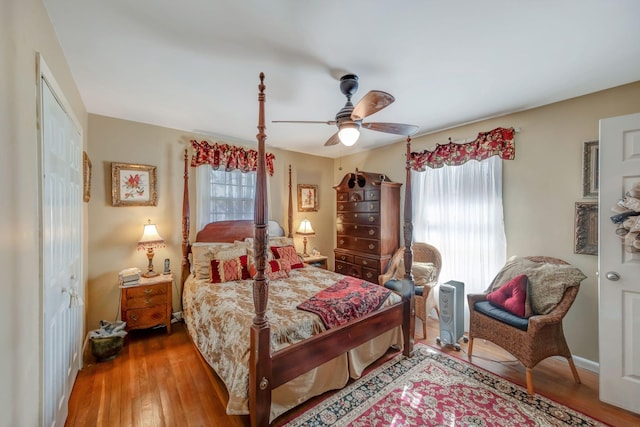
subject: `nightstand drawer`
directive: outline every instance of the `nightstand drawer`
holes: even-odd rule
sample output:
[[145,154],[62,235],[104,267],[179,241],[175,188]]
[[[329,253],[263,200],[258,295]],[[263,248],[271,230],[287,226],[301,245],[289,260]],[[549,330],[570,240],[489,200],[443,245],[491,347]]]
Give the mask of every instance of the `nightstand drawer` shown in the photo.
[[150,285],[133,287],[124,289],[127,309],[148,307],[159,304],[166,304],[168,301],[168,295],[169,293],[167,289],[168,284],[162,283],[163,284]]
[[123,320],[127,322],[127,328],[131,329],[152,327],[164,322],[171,321],[167,319],[166,310],[166,304],[136,309],[130,309],[126,311],[125,318]]
[[127,307],[130,309],[135,308],[139,308],[148,307],[159,304],[167,304],[167,297],[166,293],[160,295],[146,296],[142,296],[134,298],[128,297],[127,302]]

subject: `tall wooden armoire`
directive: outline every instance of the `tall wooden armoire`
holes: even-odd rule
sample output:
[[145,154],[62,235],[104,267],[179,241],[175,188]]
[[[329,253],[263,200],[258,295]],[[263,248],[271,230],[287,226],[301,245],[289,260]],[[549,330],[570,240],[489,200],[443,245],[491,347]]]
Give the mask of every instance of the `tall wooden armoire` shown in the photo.
[[377,283],[378,275],[384,272],[387,264],[395,251],[399,247],[400,221],[400,191],[401,183],[392,182],[385,174],[359,171],[356,169],[355,173],[348,173],[335,188],[337,193],[337,246],[335,250],[335,272]]

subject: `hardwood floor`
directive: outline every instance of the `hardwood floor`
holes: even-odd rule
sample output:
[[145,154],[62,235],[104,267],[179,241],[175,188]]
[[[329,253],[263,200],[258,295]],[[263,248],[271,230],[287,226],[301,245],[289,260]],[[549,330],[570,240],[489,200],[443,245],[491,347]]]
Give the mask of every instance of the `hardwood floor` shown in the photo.
[[[229,416],[224,412],[228,396],[223,383],[201,357],[189,339],[184,323],[173,324],[172,335],[167,336],[163,328],[149,331],[133,331],[128,335],[124,348],[114,360],[97,363],[90,356],[78,376],[71,396],[66,426],[147,426],[151,427],[172,426],[249,426],[248,416]],[[598,401],[598,378],[596,374],[579,368],[582,384],[575,384],[565,359],[551,358],[540,363],[534,370],[535,392],[611,425],[618,426],[640,425],[640,416]],[[512,356],[489,342],[475,339],[473,363],[525,387],[525,370]],[[439,333],[437,319],[428,319],[428,340],[416,340],[437,347],[435,340]],[[327,396],[323,395],[279,418],[274,424],[279,424],[291,415],[304,410]],[[466,361],[467,344],[461,342],[461,351],[457,352],[450,347],[442,350]],[[416,321],[416,337],[422,337],[421,323]],[[390,353],[375,364],[382,363],[397,353]]]

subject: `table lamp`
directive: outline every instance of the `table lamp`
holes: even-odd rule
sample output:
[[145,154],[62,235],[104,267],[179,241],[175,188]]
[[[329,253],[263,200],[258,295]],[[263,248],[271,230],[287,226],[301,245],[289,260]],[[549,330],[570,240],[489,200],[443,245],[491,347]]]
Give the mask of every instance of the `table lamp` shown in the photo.
[[141,275],[144,277],[153,277],[159,275],[159,273],[154,271],[152,262],[154,255],[154,249],[158,248],[162,248],[166,246],[163,238],[159,234],[155,224],[151,224],[150,218],[144,226],[142,237],[138,240],[137,250],[147,250],[148,266],[148,270]]
[[303,219],[301,222],[296,234],[303,235],[303,242],[304,248],[302,256],[305,257],[309,257],[309,254],[307,252],[307,236],[315,236],[315,232],[312,227],[310,221],[307,219]]

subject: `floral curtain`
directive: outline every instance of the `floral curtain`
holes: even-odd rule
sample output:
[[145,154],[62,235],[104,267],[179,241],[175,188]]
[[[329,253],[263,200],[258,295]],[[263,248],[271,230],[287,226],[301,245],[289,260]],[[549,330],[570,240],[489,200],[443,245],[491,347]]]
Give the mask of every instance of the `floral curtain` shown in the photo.
[[487,132],[481,132],[474,141],[462,144],[455,143],[451,141],[446,144],[437,146],[433,151],[425,150],[420,153],[411,153],[411,168],[416,171],[425,171],[427,167],[432,168],[440,168],[445,165],[454,166],[459,166],[473,159],[480,161],[488,158],[492,156],[498,156],[504,160],[513,160],[515,156],[514,128],[497,128]]
[[[237,170],[244,172],[255,171],[257,168],[257,161],[258,151],[225,144],[221,144],[216,142],[212,145],[205,141],[198,142],[195,140],[190,140],[194,150],[194,154],[192,157],[191,166],[193,167],[208,164],[217,170],[223,165],[226,171]],[[275,156],[271,153],[266,153],[266,168],[271,177],[274,173],[274,164]]]

